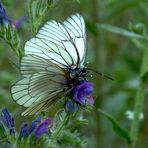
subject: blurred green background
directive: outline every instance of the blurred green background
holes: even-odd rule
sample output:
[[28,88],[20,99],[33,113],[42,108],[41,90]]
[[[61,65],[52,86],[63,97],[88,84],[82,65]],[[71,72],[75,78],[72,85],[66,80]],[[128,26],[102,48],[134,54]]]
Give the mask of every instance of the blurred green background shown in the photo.
[[[89,125],[80,128],[82,134],[87,138],[90,148],[127,148],[126,142],[115,134],[110,123],[106,118],[99,114],[98,109],[99,108],[103,109],[117,119],[122,126],[129,130],[130,128],[131,121],[125,117],[125,112],[128,110],[133,110],[133,106],[135,101],[135,96],[139,81],[139,74],[142,56],[142,50],[136,47],[130,39],[117,34],[110,33],[96,26],[97,23],[103,23],[125,28],[129,30],[137,24],[142,23],[147,29],[148,25],[148,0],[126,0],[122,1],[118,0],[80,0],[80,3],[73,0],[55,0],[60,2],[55,7],[50,9],[44,21],[52,19],[62,21],[67,17],[74,13],[79,12],[84,17],[86,24],[88,41],[87,42],[87,62],[89,62],[88,66],[115,79],[113,81],[97,75],[93,75],[92,81],[94,84],[95,92],[94,90],[95,105],[94,110],[86,115],[89,120]],[[18,105],[12,100],[10,92],[11,85],[19,79],[19,70],[16,65],[17,65],[19,61],[8,45],[4,41],[0,39],[0,106],[1,108],[5,106],[12,112],[17,121],[17,126],[24,120],[29,120],[28,117],[21,117],[20,114],[24,108]],[[28,15],[27,4],[28,0],[3,0],[8,16],[15,20],[19,19],[21,16]],[[137,147],[142,148],[148,147],[148,128],[147,124],[148,120],[147,111],[148,111],[147,94],[146,95],[143,111],[145,114],[144,119],[141,123]],[[28,20],[18,31],[21,37],[23,45],[31,36],[31,30]]]

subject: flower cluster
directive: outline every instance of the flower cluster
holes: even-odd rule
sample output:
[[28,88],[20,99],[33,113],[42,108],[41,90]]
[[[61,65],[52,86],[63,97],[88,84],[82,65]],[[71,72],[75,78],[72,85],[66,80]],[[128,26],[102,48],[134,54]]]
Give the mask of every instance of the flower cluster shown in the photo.
[[48,133],[49,128],[52,124],[52,119],[50,118],[45,119],[41,121],[41,117],[39,115],[32,123],[31,125],[30,125],[26,123],[25,123],[22,125],[20,133],[19,138],[20,139],[27,137],[30,135],[32,135],[36,137],[37,138],[39,138],[43,135]]
[[[31,124],[25,123],[23,123],[21,127],[20,132],[19,134],[16,133],[15,126],[14,118],[12,117],[7,108],[3,108],[1,114],[1,118],[0,122],[1,122],[4,128],[3,129],[4,131],[2,132],[6,134],[3,135],[7,135],[6,137],[12,136],[16,138],[20,142],[25,138],[27,139],[28,137],[41,138],[42,136],[43,135],[48,133],[49,129],[50,126],[51,128],[52,122],[53,122],[51,118],[42,119],[41,116],[36,117],[36,118]],[[12,140],[11,139],[7,140],[10,142],[10,143],[13,142],[8,140]],[[10,132],[7,132],[8,131]]]

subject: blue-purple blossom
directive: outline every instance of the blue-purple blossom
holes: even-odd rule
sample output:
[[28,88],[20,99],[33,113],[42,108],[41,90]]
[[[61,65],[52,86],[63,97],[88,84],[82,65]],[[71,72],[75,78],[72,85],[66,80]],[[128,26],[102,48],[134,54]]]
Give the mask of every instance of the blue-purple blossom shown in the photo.
[[6,12],[1,2],[0,3],[0,21],[1,25],[3,22],[4,24],[8,22],[8,18],[7,17]]
[[[9,112],[7,108],[3,108],[1,113],[0,120],[1,126],[5,128],[1,128],[2,132],[7,135],[4,136],[10,137],[9,136],[13,136],[13,138],[11,137],[9,143],[10,141],[10,146],[14,141],[14,135],[17,141],[19,146],[20,145],[21,147],[21,143],[29,143],[30,138],[34,137],[35,138],[39,138],[43,135],[47,133],[48,133],[49,129],[51,126],[53,122],[54,121],[50,118],[47,118],[41,121],[42,117],[41,116],[37,116],[35,120],[33,120],[31,124],[25,123],[22,124],[19,134],[15,133],[15,128],[14,130],[15,125],[14,123],[14,119]],[[8,130],[10,132],[7,132],[7,128]],[[1,144],[0,146],[1,148]]]
[[40,122],[42,118],[40,117],[42,116],[40,116],[36,117],[36,118],[32,123],[28,130],[28,134],[31,134],[35,129]]
[[32,120],[32,124],[30,125],[26,123],[25,123],[22,125],[19,137],[21,138],[29,136],[31,133],[32,135],[33,130],[34,131],[41,120],[41,116],[40,116],[36,117],[36,118],[33,122]]
[[5,109],[2,109],[2,113],[1,118],[2,118],[2,122],[6,125],[10,132],[10,136],[11,135],[15,133],[14,130],[15,125],[14,120],[13,116],[12,118],[7,108],[3,108]]
[[82,82],[73,89],[74,96],[74,100],[80,104],[82,105],[86,105],[86,103],[90,103],[88,104],[92,105],[94,104],[94,100],[91,95],[93,91],[93,87],[92,83],[91,83],[87,81],[84,81]]
[[73,113],[77,111],[78,110],[78,106],[74,101],[70,99],[70,101],[69,99],[67,103],[66,104],[66,109],[68,113]]
[[19,138],[22,138],[28,136],[28,132],[29,126],[27,123],[24,123],[21,127]]
[[36,128],[34,133],[37,138],[40,138],[43,134],[47,134],[48,132],[49,126],[51,126],[53,122],[54,121],[50,118],[48,118],[44,120],[36,127],[38,128]]

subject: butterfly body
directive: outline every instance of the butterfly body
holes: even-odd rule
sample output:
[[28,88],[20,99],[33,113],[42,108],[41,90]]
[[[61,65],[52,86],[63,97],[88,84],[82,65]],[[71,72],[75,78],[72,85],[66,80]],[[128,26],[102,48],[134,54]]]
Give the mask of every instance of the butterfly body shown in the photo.
[[28,108],[21,115],[31,115],[46,109],[48,108],[63,96],[67,94],[72,93],[71,90],[85,80],[88,73],[87,69],[84,65],[86,54],[86,38],[85,25],[83,17],[79,14],[75,14],[70,17],[65,21],[63,23],[59,23],[55,21],[50,21],[45,24],[39,31],[35,37],[26,42],[24,49],[25,56],[21,58],[20,69],[22,78],[13,85],[11,90],[13,99],[19,104],[24,106]]
[[87,72],[86,68],[77,68],[75,69],[69,69],[68,72],[72,80],[73,78],[73,81],[77,81],[75,82],[82,80],[80,79],[85,79],[87,74]]

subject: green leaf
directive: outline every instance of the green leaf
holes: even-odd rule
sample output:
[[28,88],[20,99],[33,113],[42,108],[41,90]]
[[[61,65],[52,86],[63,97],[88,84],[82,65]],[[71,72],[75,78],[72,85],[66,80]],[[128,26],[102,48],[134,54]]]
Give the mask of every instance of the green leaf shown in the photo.
[[76,120],[71,120],[71,121],[68,126],[69,129],[74,129],[81,126],[86,125],[88,125],[88,120],[86,119],[74,119]]
[[58,125],[59,127],[65,118],[66,117],[66,113],[64,109],[60,109],[56,114],[54,120],[52,128],[52,131],[54,131],[57,127],[58,129]]
[[61,136],[60,136],[58,140],[59,144],[59,147],[65,148],[63,147],[71,148],[75,148],[73,147],[77,148],[76,147],[80,148],[84,148],[88,147],[87,142],[84,137],[83,138],[77,130],[70,132],[72,131],[66,130],[64,131],[63,132]]
[[113,129],[116,133],[118,135],[126,140],[129,145],[131,142],[131,140],[129,134],[125,129],[121,127],[117,121],[111,116],[107,113],[100,109],[98,111],[103,115],[111,122]]
[[31,21],[32,26],[32,30],[33,36],[37,33],[38,30],[41,25],[42,24],[47,12],[48,12],[49,8],[48,10],[50,4],[52,3],[52,0],[48,1],[50,0],[43,0],[45,1],[37,0],[30,0],[29,7],[29,13]]
[[0,143],[5,139],[6,139],[7,136],[6,133],[5,129],[2,123],[0,121]]
[[97,23],[97,27],[101,29],[103,29],[110,32],[118,34],[131,38],[143,39],[145,38],[141,35],[127,30],[119,27],[111,26],[113,25],[103,24],[99,23],[98,25]]
[[11,40],[13,37],[13,32],[12,28],[8,23],[8,26],[6,30],[6,38],[8,41],[12,41]]

